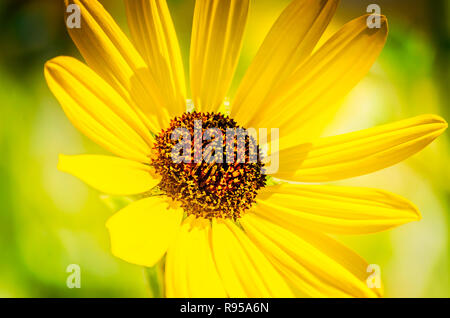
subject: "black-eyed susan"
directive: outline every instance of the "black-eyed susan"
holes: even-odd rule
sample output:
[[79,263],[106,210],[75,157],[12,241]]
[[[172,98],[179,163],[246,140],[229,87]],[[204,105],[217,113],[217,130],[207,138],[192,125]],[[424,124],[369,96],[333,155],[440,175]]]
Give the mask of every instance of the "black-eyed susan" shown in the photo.
[[[367,15],[348,23],[318,49],[313,50],[337,8],[338,0],[293,0],[274,24],[245,75],[226,115],[218,111],[225,99],[236,68],[249,9],[249,0],[196,0],[190,54],[190,88],[195,112],[187,112],[185,76],[176,35],[166,2],[162,0],[125,0],[132,42],[128,39],[101,5],[96,0],[70,0],[81,9],[81,27],[68,30],[88,65],[69,57],[58,57],[46,63],[45,76],[50,88],[75,126],[94,141],[117,156],[84,155],[60,157],[59,169],[72,174],[102,192],[115,195],[136,195],[140,198],[107,220],[113,254],[128,262],[144,266],[153,266],[164,258],[166,297],[278,297],[301,296],[326,297],[378,297],[382,291],[367,287],[367,262],[333,239],[329,234],[365,234],[384,230],[421,218],[418,209],[408,200],[378,189],[328,186],[317,183],[344,179],[370,173],[398,163],[425,147],[446,129],[447,123],[439,116],[425,115],[374,128],[332,137],[319,138],[317,134],[335,111],[338,103],[370,69],[384,45],[388,31],[386,17],[380,16],[380,27],[371,29],[366,25]],[[177,126],[192,130],[195,119],[223,131],[236,127],[280,128],[279,170],[271,176],[284,182],[268,182],[261,161],[253,163],[175,163],[169,159],[170,147],[169,135]],[[250,148],[250,139],[246,139],[245,147]]]

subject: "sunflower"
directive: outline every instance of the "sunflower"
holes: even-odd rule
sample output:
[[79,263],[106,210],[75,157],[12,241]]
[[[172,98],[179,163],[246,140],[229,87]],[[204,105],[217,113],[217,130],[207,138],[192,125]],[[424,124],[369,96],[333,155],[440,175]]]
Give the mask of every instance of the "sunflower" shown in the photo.
[[[340,101],[367,73],[383,48],[388,32],[387,19],[380,15],[380,28],[368,28],[365,15],[347,23],[320,47],[315,47],[338,7],[338,0],[293,0],[275,22],[249,67],[225,114],[223,105],[236,69],[249,10],[249,0],[197,0],[195,4],[190,53],[190,97],[195,111],[188,111],[185,78],[178,41],[166,2],[162,0],[125,0],[131,38],[131,42],[97,0],[66,0],[66,5],[78,4],[81,14],[81,28],[68,28],[69,33],[87,64],[70,57],[56,57],[45,64],[45,79],[69,119],[81,132],[116,156],[92,155],[60,156],[58,168],[79,178],[102,193],[125,196],[135,196],[136,200],[112,216],[106,224],[110,234],[112,254],[127,262],[148,267],[164,262],[164,282],[167,297],[379,297],[382,293],[381,288],[369,288],[366,282],[368,263],[330,236],[337,234],[367,234],[389,229],[420,218],[420,213],[411,202],[394,194],[371,188],[340,187],[320,184],[371,173],[402,161],[428,145],[448,127],[440,116],[424,115],[364,130],[331,137],[320,137],[321,130],[335,113]],[[171,144],[167,136],[178,127],[192,129],[195,119],[219,129],[246,127],[266,128],[279,127],[279,170],[270,176],[265,176],[262,162],[229,164],[175,163],[167,159]]]

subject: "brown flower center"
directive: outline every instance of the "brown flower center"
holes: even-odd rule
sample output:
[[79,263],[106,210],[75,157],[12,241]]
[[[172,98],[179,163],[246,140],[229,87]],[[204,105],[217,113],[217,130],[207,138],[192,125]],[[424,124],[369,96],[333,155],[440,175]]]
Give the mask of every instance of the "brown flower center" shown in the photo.
[[188,215],[207,218],[228,218],[236,220],[254,203],[258,190],[266,185],[266,177],[262,172],[263,164],[258,156],[260,147],[256,145],[255,139],[250,135],[232,119],[219,113],[207,113],[193,112],[184,114],[172,120],[168,129],[162,131],[157,135],[154,147],[155,155],[151,164],[162,178],[159,187],[166,195],[179,202]]

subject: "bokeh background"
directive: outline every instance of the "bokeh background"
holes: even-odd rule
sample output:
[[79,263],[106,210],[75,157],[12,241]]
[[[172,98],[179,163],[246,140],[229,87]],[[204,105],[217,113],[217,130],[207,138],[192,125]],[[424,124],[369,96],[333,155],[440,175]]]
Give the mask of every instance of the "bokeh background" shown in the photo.
[[[99,148],[75,130],[66,118],[44,82],[43,67],[46,60],[59,55],[79,56],[66,31],[63,16],[63,1],[47,0],[0,0],[0,293],[0,297],[146,297],[150,295],[143,269],[115,258],[110,254],[108,236],[104,223],[117,207],[115,201],[101,196],[75,178],[56,170],[58,154],[104,153]],[[347,21],[363,14],[370,3],[377,3],[389,20],[390,33],[385,49],[367,77],[349,95],[335,121],[327,131],[328,135],[360,129],[424,113],[437,113],[449,121],[450,67],[450,0],[342,0],[336,16],[326,33],[325,38]],[[347,185],[361,185],[386,189],[412,200],[421,210],[424,219],[384,233],[340,238],[372,263],[380,265],[387,297],[449,297],[449,221],[450,199],[449,140],[447,132],[425,150],[405,162],[373,174],[340,182]],[[284,0],[253,0],[243,51],[233,86],[234,91],[266,33],[288,1]],[[194,0],[168,0],[187,66]],[[128,34],[122,0],[102,0],[104,5]],[[66,267],[70,264],[79,264],[81,268],[81,289],[66,288]]]

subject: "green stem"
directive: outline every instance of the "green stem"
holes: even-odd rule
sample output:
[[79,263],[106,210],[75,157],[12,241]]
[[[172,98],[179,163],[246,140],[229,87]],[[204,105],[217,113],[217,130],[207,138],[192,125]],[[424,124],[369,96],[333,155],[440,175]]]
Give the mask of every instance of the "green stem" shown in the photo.
[[163,259],[154,266],[152,267],[148,267],[144,268],[147,279],[152,299],[153,298],[163,298],[164,296],[164,259]]

